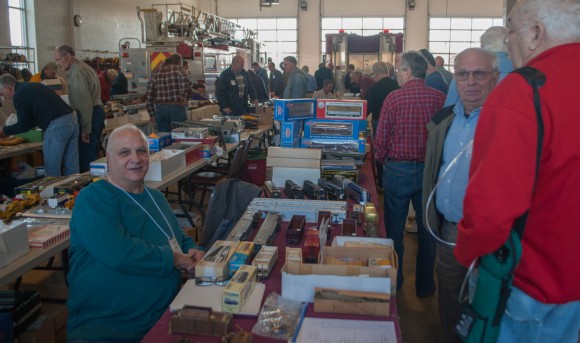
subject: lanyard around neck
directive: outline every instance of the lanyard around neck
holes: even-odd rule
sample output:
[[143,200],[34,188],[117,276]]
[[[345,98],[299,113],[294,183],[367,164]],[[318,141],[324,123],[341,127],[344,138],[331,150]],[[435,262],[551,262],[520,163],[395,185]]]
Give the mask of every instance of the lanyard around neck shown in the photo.
[[162,216],[167,224],[172,236],[170,237],[162,228],[146,209],[125,190],[113,182],[110,177],[107,176],[109,182],[117,188],[124,192],[129,198],[145,212],[162,233],[166,236],[168,240],[176,237],[166,217],[146,187],[143,187],[155,205],[159,212]]

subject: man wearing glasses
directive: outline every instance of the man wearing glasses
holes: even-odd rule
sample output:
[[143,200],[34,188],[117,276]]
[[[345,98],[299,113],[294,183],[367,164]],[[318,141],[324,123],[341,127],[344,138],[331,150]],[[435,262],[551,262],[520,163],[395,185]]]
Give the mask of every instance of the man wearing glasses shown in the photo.
[[[496,56],[491,52],[480,48],[470,48],[459,53],[455,59],[455,77],[458,91],[461,101],[438,112],[427,126],[429,133],[427,144],[423,185],[423,212],[426,219],[427,228],[432,230],[444,242],[455,243],[457,234],[457,223],[462,218],[464,198],[472,152],[471,148],[475,130],[481,109],[487,97],[496,84],[498,77]],[[439,290],[438,295],[440,321],[444,332],[445,342],[462,342],[452,329],[459,320],[461,305],[458,299],[462,283],[467,271],[453,256],[453,246],[438,241],[436,252],[436,266]],[[436,186],[437,190],[431,201],[427,204],[428,199]]]

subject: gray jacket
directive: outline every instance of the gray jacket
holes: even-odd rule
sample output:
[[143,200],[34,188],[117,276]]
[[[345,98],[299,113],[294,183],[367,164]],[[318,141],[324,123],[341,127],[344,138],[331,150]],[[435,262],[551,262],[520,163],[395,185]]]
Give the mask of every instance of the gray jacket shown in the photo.
[[425,227],[429,223],[431,228],[440,230],[443,220],[442,215],[436,210],[434,198],[427,210],[427,201],[430,194],[438,181],[438,177],[441,165],[444,144],[447,132],[455,116],[453,111],[454,105],[443,108],[437,113],[427,125],[427,129],[429,133],[426,150],[425,163],[423,177],[423,215]]

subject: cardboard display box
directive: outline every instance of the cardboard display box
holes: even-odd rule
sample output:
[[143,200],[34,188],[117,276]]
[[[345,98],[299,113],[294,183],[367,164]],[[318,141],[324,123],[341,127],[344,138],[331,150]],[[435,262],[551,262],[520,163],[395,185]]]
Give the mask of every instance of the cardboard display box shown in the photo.
[[366,138],[360,138],[356,140],[342,139],[334,139],[312,138],[303,138],[301,141],[301,148],[314,148],[321,149],[325,152],[334,152],[357,153],[366,153]]
[[[371,258],[378,258],[390,260],[393,267],[386,269],[389,279],[390,277],[391,286],[390,288],[393,295],[396,291],[396,286],[398,263],[396,254],[393,246],[377,247],[350,247],[326,246],[321,248],[319,264],[324,264],[328,256],[336,259],[347,258],[355,260],[363,260],[367,261]],[[381,267],[364,267],[370,269],[379,268],[383,268]]]
[[103,157],[99,159],[91,162],[90,163],[90,175],[94,176],[98,176],[100,177],[105,175],[108,171],[108,166],[107,162],[106,157]]
[[231,258],[229,262],[229,276],[232,277],[237,270],[243,265],[250,261],[250,256],[253,250],[254,244],[253,242],[240,242],[236,250]]
[[222,241],[218,240],[214,244],[206,253],[203,258],[196,266],[195,271],[196,277],[209,277],[209,278],[226,280],[229,276],[229,262],[240,242],[228,241]]
[[335,288],[356,291],[362,291],[384,293],[390,293],[391,286],[391,282],[396,282],[396,273],[393,281],[391,281],[391,276],[388,270],[383,268],[357,267],[352,266],[330,265],[287,263],[282,267],[282,296],[294,300],[306,302],[313,302],[316,287]]
[[273,119],[274,107],[270,106],[268,107],[264,107],[264,110],[260,115],[258,119],[258,124],[261,125],[273,125]]
[[282,147],[286,147],[290,148],[299,147],[300,143],[300,139],[302,134],[303,124],[303,120],[296,120],[294,121],[282,122],[280,126],[280,144]]
[[367,100],[326,99],[320,99],[317,103],[316,117],[322,119],[362,120],[366,119],[367,107]]
[[[150,153],[158,152],[159,151],[165,147],[171,145],[172,143],[172,138],[171,133],[157,133],[151,135],[147,137]],[[156,135],[154,136],[152,138],[152,135]]]
[[287,121],[306,119],[314,119],[315,117],[316,99],[275,99],[274,104],[274,119],[282,122]]
[[179,142],[171,145],[163,149],[166,150],[183,150],[185,157],[185,165],[188,166],[192,164],[198,160],[202,158],[203,154],[202,153],[202,144],[198,142]]
[[248,297],[255,285],[256,281],[257,268],[254,266],[246,265],[242,265],[234,275],[224,290],[222,309],[225,312],[239,313],[244,306]]
[[28,235],[28,231],[26,223],[22,221],[13,221],[12,223],[3,227],[0,231],[0,268],[3,267],[29,252]]
[[150,156],[149,163],[149,169],[145,177],[145,181],[161,181],[170,174],[177,170],[185,167],[186,161],[184,150],[162,150]]
[[311,149],[289,148],[272,147],[268,147],[268,157],[284,158],[301,159],[313,159],[320,160],[322,156],[322,149]]
[[335,120],[313,119],[305,122],[304,127],[304,138],[315,138],[338,139],[350,139],[355,140],[366,137],[367,122],[364,120]]
[[266,162],[266,167],[278,167],[301,168],[313,168],[320,169],[321,165],[321,160],[313,159],[286,158],[272,157],[268,156]]
[[315,288],[314,305],[314,312],[338,313],[347,314],[367,315],[376,316],[388,316],[390,312],[390,295],[386,293],[352,291],[318,287]]

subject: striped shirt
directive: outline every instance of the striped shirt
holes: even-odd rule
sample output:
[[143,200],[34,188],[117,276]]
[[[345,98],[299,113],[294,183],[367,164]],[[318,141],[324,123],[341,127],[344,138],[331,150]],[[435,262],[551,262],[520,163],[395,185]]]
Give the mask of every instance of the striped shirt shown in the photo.
[[150,116],[154,117],[155,108],[155,104],[159,103],[174,104],[181,104],[185,105],[191,93],[191,83],[187,74],[181,66],[175,65],[165,65],[154,71],[152,76],[148,83],[147,90],[147,110]]
[[412,79],[405,83],[402,88],[391,92],[384,101],[380,116],[374,144],[376,160],[383,164],[387,159],[410,161],[424,161],[428,134],[426,124],[431,120],[432,116],[442,108],[445,100],[445,94],[435,89],[426,86],[423,79]]

